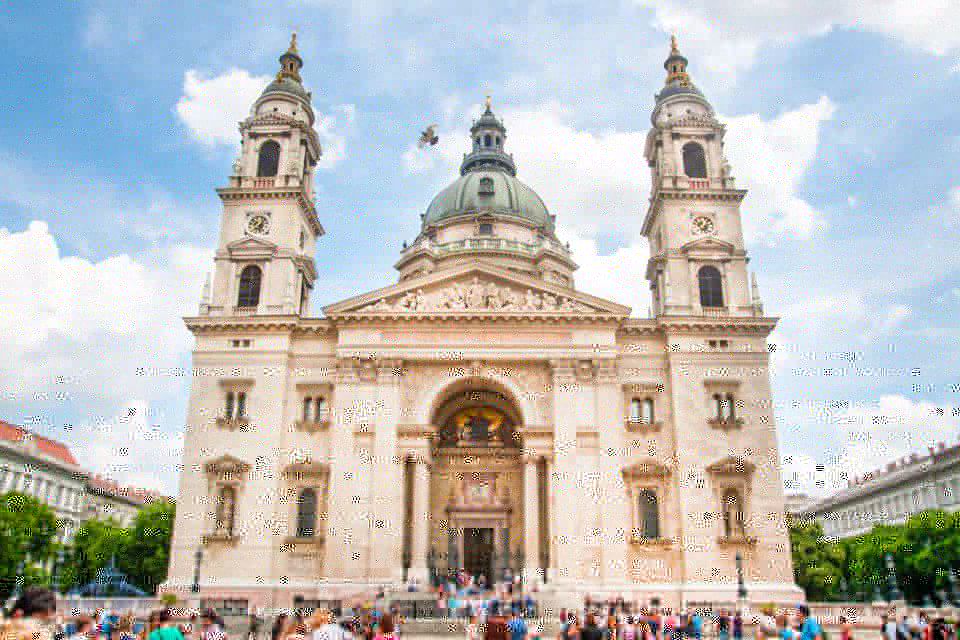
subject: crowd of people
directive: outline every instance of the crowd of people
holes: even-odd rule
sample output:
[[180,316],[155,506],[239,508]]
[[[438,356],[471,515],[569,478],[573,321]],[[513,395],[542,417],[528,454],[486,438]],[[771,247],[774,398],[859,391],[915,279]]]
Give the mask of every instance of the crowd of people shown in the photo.
[[[702,640],[707,637],[719,640],[743,640],[746,627],[750,629],[749,640],[871,640],[879,636],[879,640],[957,640],[956,625],[941,618],[931,619],[921,612],[896,618],[885,615],[879,628],[868,632],[864,625],[853,626],[846,618],[840,618],[837,639],[828,634],[803,603],[794,610],[776,612],[772,607],[763,608],[756,614],[744,615],[741,611],[698,609],[673,611],[658,606],[634,607],[620,599],[598,603],[587,599],[580,610],[559,610],[560,629],[555,640]],[[55,595],[48,588],[28,588],[15,602],[7,618],[0,620],[0,640],[229,640],[223,619],[213,610],[185,616],[183,611],[159,610],[142,619],[100,610],[91,616],[58,617]],[[544,618],[536,618],[535,598],[511,580],[489,586],[466,576],[457,576],[436,589],[438,617],[465,619],[466,640],[543,640]],[[337,619],[330,610],[281,612],[270,625],[269,640],[397,640],[404,620],[400,613],[375,600]],[[244,637],[231,640],[266,640],[267,631],[261,618],[251,615]]]

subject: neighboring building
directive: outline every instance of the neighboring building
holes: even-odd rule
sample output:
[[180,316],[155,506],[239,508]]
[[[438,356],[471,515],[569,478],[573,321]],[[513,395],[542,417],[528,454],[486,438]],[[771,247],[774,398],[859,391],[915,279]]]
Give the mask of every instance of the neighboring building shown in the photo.
[[130,527],[140,510],[146,505],[157,500],[164,499],[159,493],[121,485],[112,480],[95,475],[89,477],[86,483],[86,496],[84,512],[84,519],[112,520],[123,527]]
[[928,455],[914,454],[889,463],[884,469],[871,472],[850,481],[848,487],[805,508],[801,514],[801,518],[811,518],[821,521],[825,535],[839,538],[850,537],[865,533],[878,524],[894,525],[903,523],[912,515],[928,509],[960,511],[960,444],[947,447],[943,442],[928,449]]
[[322,318],[307,315],[316,275],[313,253],[323,231],[313,201],[314,169],[321,154],[309,94],[300,82],[301,59],[294,45],[280,58],[282,68],[240,125],[242,149],[225,189],[213,280],[205,287],[198,316],[185,319],[196,340],[178,506],[167,591],[189,592],[197,568],[201,597],[260,607],[355,594],[459,569],[494,578],[509,569],[540,585],[540,596],[572,607],[586,594],[661,599],[664,604],[736,601],[737,555],[741,555],[751,600],[794,604],[802,594],[793,581],[765,340],[777,321],[766,315],[748,271],[739,205],[747,193],[737,188],[722,150],[725,128],[686,72],[687,61],[673,45],[645,149],[634,170],[651,170],[653,191],[642,229],[652,248],[647,270],[623,287],[650,286],[654,317],[631,317],[629,308],[576,289],[571,251],[555,234],[555,218],[534,190],[518,179],[514,158],[505,151],[507,129],[489,105],[473,124],[458,178],[428,204],[418,237],[400,252],[397,283],[324,307]]
[[808,507],[813,501],[806,493],[800,493],[796,494],[785,494],[785,513],[791,521],[796,521],[801,515],[806,507]]
[[98,476],[92,476],[81,468],[67,446],[62,443],[33,433],[20,427],[0,421],[0,494],[12,491],[18,491],[32,496],[51,507],[63,524],[58,539],[63,542],[69,542],[82,522],[90,519],[113,520],[122,527],[130,526],[138,510],[151,501],[163,498],[159,494],[131,487],[124,487]]
[[51,507],[63,524],[60,534],[60,541],[69,541],[83,519],[86,476],[67,446],[59,442],[33,433],[20,427],[0,421],[0,493],[16,491],[31,495]]

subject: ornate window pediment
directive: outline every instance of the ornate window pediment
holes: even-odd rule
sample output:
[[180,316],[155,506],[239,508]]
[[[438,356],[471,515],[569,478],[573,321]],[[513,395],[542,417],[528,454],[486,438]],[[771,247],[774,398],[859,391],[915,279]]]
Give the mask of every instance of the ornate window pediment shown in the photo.
[[706,467],[706,470],[715,474],[738,475],[750,475],[755,471],[756,465],[746,458],[731,455],[717,461]]
[[227,454],[206,463],[204,469],[207,474],[232,475],[246,474],[251,468],[249,464],[233,456]]
[[651,477],[665,477],[671,474],[671,468],[661,462],[654,460],[642,461],[626,467],[621,470],[622,475],[626,478]]

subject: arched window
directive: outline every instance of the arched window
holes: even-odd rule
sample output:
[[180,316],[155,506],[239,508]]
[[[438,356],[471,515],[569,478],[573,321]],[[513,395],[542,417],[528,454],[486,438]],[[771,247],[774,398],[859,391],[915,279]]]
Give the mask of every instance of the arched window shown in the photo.
[[318,421],[322,421],[327,418],[328,410],[327,403],[324,397],[320,396],[315,398],[315,419]]
[[273,140],[269,140],[261,146],[258,159],[257,172],[257,177],[270,177],[278,175],[280,152],[280,145]]
[[656,492],[648,489],[644,489],[639,492],[638,501],[638,521],[641,537],[648,539],[655,539],[660,537],[659,524],[659,515],[658,498]]
[[252,265],[247,265],[241,272],[238,295],[238,301],[237,306],[246,308],[257,307],[259,303],[259,299],[262,273],[259,267]]
[[235,504],[236,497],[235,488],[228,486],[222,486],[219,491],[217,497],[215,528],[216,533],[230,536],[233,534],[234,526]]
[[735,396],[731,393],[717,393],[713,395],[714,411],[714,418],[719,421],[732,422],[736,419],[735,404]]
[[733,537],[743,535],[744,531],[744,513],[742,497],[736,489],[729,489],[723,492],[723,515],[724,537]]
[[299,494],[297,502],[297,530],[296,534],[298,538],[304,538],[313,537],[315,534],[317,515],[317,495],[315,490],[311,488],[307,488],[302,490]]
[[490,135],[486,134],[484,137],[484,146],[486,147],[490,147],[492,143],[492,139]]
[[633,398],[630,403],[630,409],[629,418],[630,422],[640,422],[642,415],[642,401],[638,398]]
[[687,176],[691,178],[706,178],[707,174],[705,154],[703,147],[699,144],[694,142],[689,142],[682,148],[684,171]]
[[721,274],[717,268],[708,265],[700,268],[698,272],[698,278],[701,306],[705,308],[712,308],[723,307],[723,296]]

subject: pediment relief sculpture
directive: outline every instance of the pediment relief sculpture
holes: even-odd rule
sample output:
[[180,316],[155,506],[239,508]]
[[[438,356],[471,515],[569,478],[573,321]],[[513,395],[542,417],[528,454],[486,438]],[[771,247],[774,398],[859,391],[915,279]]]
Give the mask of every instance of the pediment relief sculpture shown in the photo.
[[527,288],[523,290],[474,277],[467,283],[455,282],[433,291],[415,290],[391,297],[385,297],[360,309],[359,312],[409,312],[432,311],[448,312],[469,311],[518,311],[564,313],[589,312],[593,309],[572,298]]

